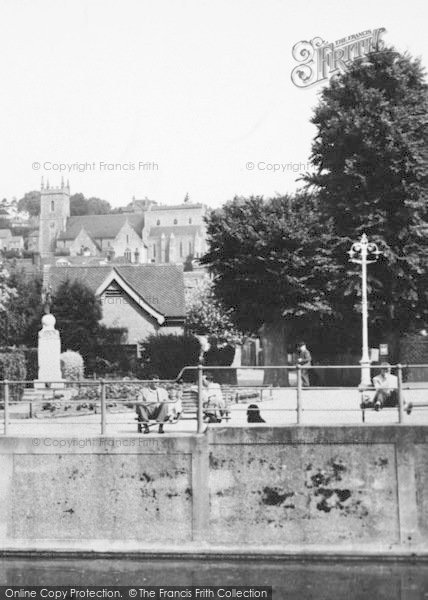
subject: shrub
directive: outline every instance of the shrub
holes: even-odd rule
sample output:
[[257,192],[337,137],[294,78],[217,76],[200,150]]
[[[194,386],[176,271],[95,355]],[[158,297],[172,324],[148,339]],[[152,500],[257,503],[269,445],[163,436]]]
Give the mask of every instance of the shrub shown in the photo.
[[198,360],[200,349],[200,344],[197,338],[191,335],[151,335],[144,343],[142,354],[142,377],[149,377],[155,373],[162,379],[171,379],[176,378],[180,371],[185,366],[194,366],[198,364]]
[[37,348],[20,347],[20,350],[24,353],[26,369],[26,376],[27,380],[34,380],[38,378],[38,352]]
[[[26,365],[24,353],[23,351],[15,348],[0,348],[0,380],[26,380]],[[10,386],[10,400],[17,401],[21,399],[25,384],[15,384]],[[2,385],[1,390],[1,398],[4,399],[4,389]]]
[[84,371],[84,364],[82,356],[77,352],[68,350],[60,355],[61,365],[62,377],[67,380],[76,381],[83,379]]

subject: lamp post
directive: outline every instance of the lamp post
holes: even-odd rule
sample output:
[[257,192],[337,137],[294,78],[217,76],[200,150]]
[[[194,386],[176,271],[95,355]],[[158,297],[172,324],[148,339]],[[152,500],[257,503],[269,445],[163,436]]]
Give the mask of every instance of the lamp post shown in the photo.
[[[350,261],[361,265],[362,269],[362,357],[360,361],[361,367],[361,386],[366,386],[371,384],[370,371],[370,361],[368,343],[368,313],[367,290],[367,265],[376,262],[378,258],[382,253],[376,244],[369,241],[365,233],[361,237],[360,241],[353,243],[348,253],[350,257]],[[369,260],[368,256],[375,257]]]

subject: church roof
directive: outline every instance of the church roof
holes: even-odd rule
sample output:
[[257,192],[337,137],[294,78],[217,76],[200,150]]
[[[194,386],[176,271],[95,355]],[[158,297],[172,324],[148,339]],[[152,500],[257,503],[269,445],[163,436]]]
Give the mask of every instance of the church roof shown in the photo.
[[179,209],[185,210],[192,209],[203,208],[203,204],[199,203],[181,203],[183,204],[173,205],[152,205],[149,210],[152,212],[172,210],[181,210]]
[[58,239],[63,240],[74,240],[83,227],[90,237],[94,239],[114,239],[127,221],[141,237],[144,221],[144,215],[131,213],[117,213],[119,214],[96,215],[74,216],[67,219],[66,230],[59,235]]
[[166,317],[184,317],[185,313],[184,296],[184,283],[182,266],[176,265],[147,265],[82,266],[50,267],[48,275],[48,280],[54,292],[65,280],[77,280],[89,287],[93,292],[97,292],[112,273],[125,282],[136,294],[156,311]]

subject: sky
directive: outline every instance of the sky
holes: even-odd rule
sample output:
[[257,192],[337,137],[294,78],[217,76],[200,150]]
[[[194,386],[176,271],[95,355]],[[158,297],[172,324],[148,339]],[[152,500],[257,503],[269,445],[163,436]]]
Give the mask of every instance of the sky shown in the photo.
[[[295,43],[319,36],[329,42],[370,29],[385,27],[384,42],[422,58],[423,65],[428,66],[428,4],[425,0],[344,2],[335,0],[296,2],[273,0],[0,0],[0,74],[2,83],[0,121],[0,198],[20,197],[29,190],[40,189],[41,176],[52,185],[59,185],[62,175],[70,180],[71,192],[107,199],[114,207],[127,204],[133,196],[168,204],[181,202],[187,193],[192,201],[218,206],[236,195],[274,195],[294,192],[302,184],[295,180],[311,167],[308,163],[315,127],[309,122],[324,83],[301,89],[292,84],[290,73],[297,64],[291,53]],[[275,173],[270,165],[281,165]]]

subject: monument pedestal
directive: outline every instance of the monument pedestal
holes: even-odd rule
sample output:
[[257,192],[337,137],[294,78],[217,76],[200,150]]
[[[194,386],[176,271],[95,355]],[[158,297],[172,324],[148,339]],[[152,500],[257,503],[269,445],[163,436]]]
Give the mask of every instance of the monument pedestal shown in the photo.
[[61,345],[59,332],[55,328],[56,319],[52,314],[48,313],[43,316],[42,321],[42,330],[39,331],[38,338],[38,379],[34,381],[34,388],[39,389],[62,389],[66,386],[62,377],[60,363]]

